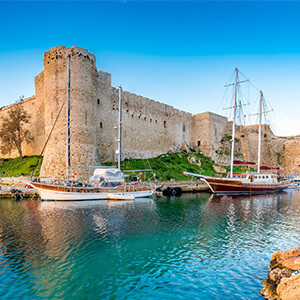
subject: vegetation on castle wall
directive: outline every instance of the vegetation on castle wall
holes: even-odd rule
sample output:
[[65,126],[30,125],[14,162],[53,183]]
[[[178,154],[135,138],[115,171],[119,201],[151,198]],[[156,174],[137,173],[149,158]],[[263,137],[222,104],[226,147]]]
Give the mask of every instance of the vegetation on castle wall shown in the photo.
[[[121,162],[121,170],[131,170],[152,169],[154,172],[143,172],[142,180],[154,179],[152,174],[155,173],[156,177],[159,181],[178,180],[190,180],[190,177],[183,175],[183,171],[211,176],[226,176],[230,169],[230,166],[221,166],[217,164],[209,158],[200,153],[193,152],[189,153],[183,152],[177,153],[167,153],[151,159],[127,159]],[[39,176],[40,169],[42,163],[42,159],[39,160],[39,156],[25,156],[22,162],[20,158],[4,159],[0,160],[0,175],[4,177],[15,177],[24,175],[28,177],[35,168],[33,176]],[[224,173],[217,173],[213,168],[213,166],[218,166],[223,168],[228,172]],[[234,166],[234,172],[244,172],[246,167],[239,166]],[[130,176],[137,176],[140,172],[126,173]],[[106,163],[107,166],[116,164]],[[196,163],[192,165],[191,160]]]
[[[217,157],[223,158],[221,157],[229,158],[231,155],[231,144],[232,136],[228,135],[225,135],[220,141],[220,147],[214,152],[219,156]],[[234,156],[237,160],[238,159],[244,160],[244,158],[239,142],[240,144],[240,139],[236,138],[235,139],[235,147]]]
[[281,165],[283,160],[283,157],[281,153],[279,152],[276,153],[277,162],[280,166]]
[[29,123],[31,117],[28,113],[20,103],[22,96],[20,99],[8,112],[7,116],[3,117],[1,126],[0,130],[1,150],[2,154],[11,154],[12,149],[16,149],[18,151],[21,161],[23,161],[23,152],[22,145],[24,142],[29,143],[34,139],[29,130],[24,126]]
[[17,158],[1,159],[0,166],[0,175],[4,177],[14,177],[23,176],[21,175],[29,176],[34,169],[34,173],[33,176],[39,176],[39,174],[42,162],[41,158],[39,162],[39,156],[24,156],[22,162],[19,157]]
[[[226,176],[226,173],[217,173],[213,168],[214,164],[216,166],[222,167],[228,171],[229,171],[229,167],[224,167],[217,164],[209,158],[200,153],[193,152],[189,153],[183,152],[177,153],[171,153],[163,154],[157,157],[149,159],[127,159],[121,162],[121,170],[131,170],[152,169],[156,176],[159,181],[178,180],[190,180],[190,177],[183,175],[184,171],[206,175],[211,176]],[[143,180],[153,179],[153,175],[152,172],[143,172]],[[192,157],[194,157],[194,161],[201,162],[201,166],[194,164],[190,163]],[[235,167],[235,171],[237,172],[241,171],[241,167]],[[138,175],[139,171],[135,173],[125,173],[131,175]],[[112,163],[108,163],[105,165],[112,165]]]

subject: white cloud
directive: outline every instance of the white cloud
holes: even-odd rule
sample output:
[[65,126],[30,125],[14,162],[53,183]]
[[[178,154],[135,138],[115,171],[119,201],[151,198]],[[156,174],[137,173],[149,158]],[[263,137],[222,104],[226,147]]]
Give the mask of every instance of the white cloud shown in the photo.
[[276,122],[277,131],[277,135],[284,136],[299,135],[300,133],[300,118],[298,119],[294,119],[286,117],[285,118],[279,119]]

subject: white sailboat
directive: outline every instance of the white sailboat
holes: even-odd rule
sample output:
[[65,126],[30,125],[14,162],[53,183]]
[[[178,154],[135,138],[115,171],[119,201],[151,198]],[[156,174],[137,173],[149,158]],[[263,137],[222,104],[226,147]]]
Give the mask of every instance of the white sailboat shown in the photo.
[[119,91],[119,103],[120,107],[119,112],[118,153],[118,168],[110,167],[103,167],[95,169],[93,176],[89,180],[88,184],[81,186],[74,185],[69,181],[70,159],[70,55],[68,58],[68,78],[67,101],[67,143],[66,154],[66,182],[63,184],[48,184],[44,183],[23,181],[35,188],[38,192],[42,200],[76,201],[85,200],[96,200],[118,198],[126,197],[131,199],[138,198],[149,197],[155,192],[155,184],[151,183],[137,182],[125,182],[125,175],[120,171],[121,155],[121,137],[122,115],[121,109],[122,105],[122,90],[121,85]]

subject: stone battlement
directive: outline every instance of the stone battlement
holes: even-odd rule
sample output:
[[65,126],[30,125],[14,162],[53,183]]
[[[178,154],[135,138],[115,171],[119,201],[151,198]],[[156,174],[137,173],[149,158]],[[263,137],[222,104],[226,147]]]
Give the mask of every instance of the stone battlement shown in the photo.
[[49,63],[50,59],[52,60],[60,58],[64,58],[65,59],[68,55],[82,57],[92,61],[95,63],[96,61],[95,55],[91,53],[86,49],[74,46],[70,48],[66,48],[65,46],[58,46],[56,47],[50,48],[49,51],[45,52],[44,55],[44,62],[45,62]]

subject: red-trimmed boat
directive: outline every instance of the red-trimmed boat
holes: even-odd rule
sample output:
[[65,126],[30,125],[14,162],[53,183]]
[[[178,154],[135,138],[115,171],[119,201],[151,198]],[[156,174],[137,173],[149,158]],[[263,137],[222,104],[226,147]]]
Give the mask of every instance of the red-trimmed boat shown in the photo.
[[290,180],[285,180],[281,181],[276,174],[254,173],[237,174],[233,174],[233,178],[215,178],[194,173],[184,172],[185,175],[199,178],[206,182],[212,192],[213,193],[222,195],[231,194],[231,195],[235,194],[239,195],[244,194],[258,194],[278,192],[288,188],[291,182]]
[[233,121],[231,145],[231,159],[230,174],[228,178],[215,178],[194,173],[184,172],[185,175],[200,178],[207,183],[213,194],[257,194],[277,192],[284,190],[291,184],[291,180],[280,180],[278,175],[270,172],[268,173],[261,173],[261,142],[262,128],[261,124],[262,120],[262,114],[267,113],[266,108],[266,104],[262,105],[264,100],[262,91],[260,91],[259,112],[259,123],[258,146],[258,152],[257,173],[245,173],[235,174],[233,173],[234,157],[235,133],[235,126],[237,102],[237,86],[240,82],[238,80],[238,70],[236,67],[235,72],[234,95],[233,117]]

